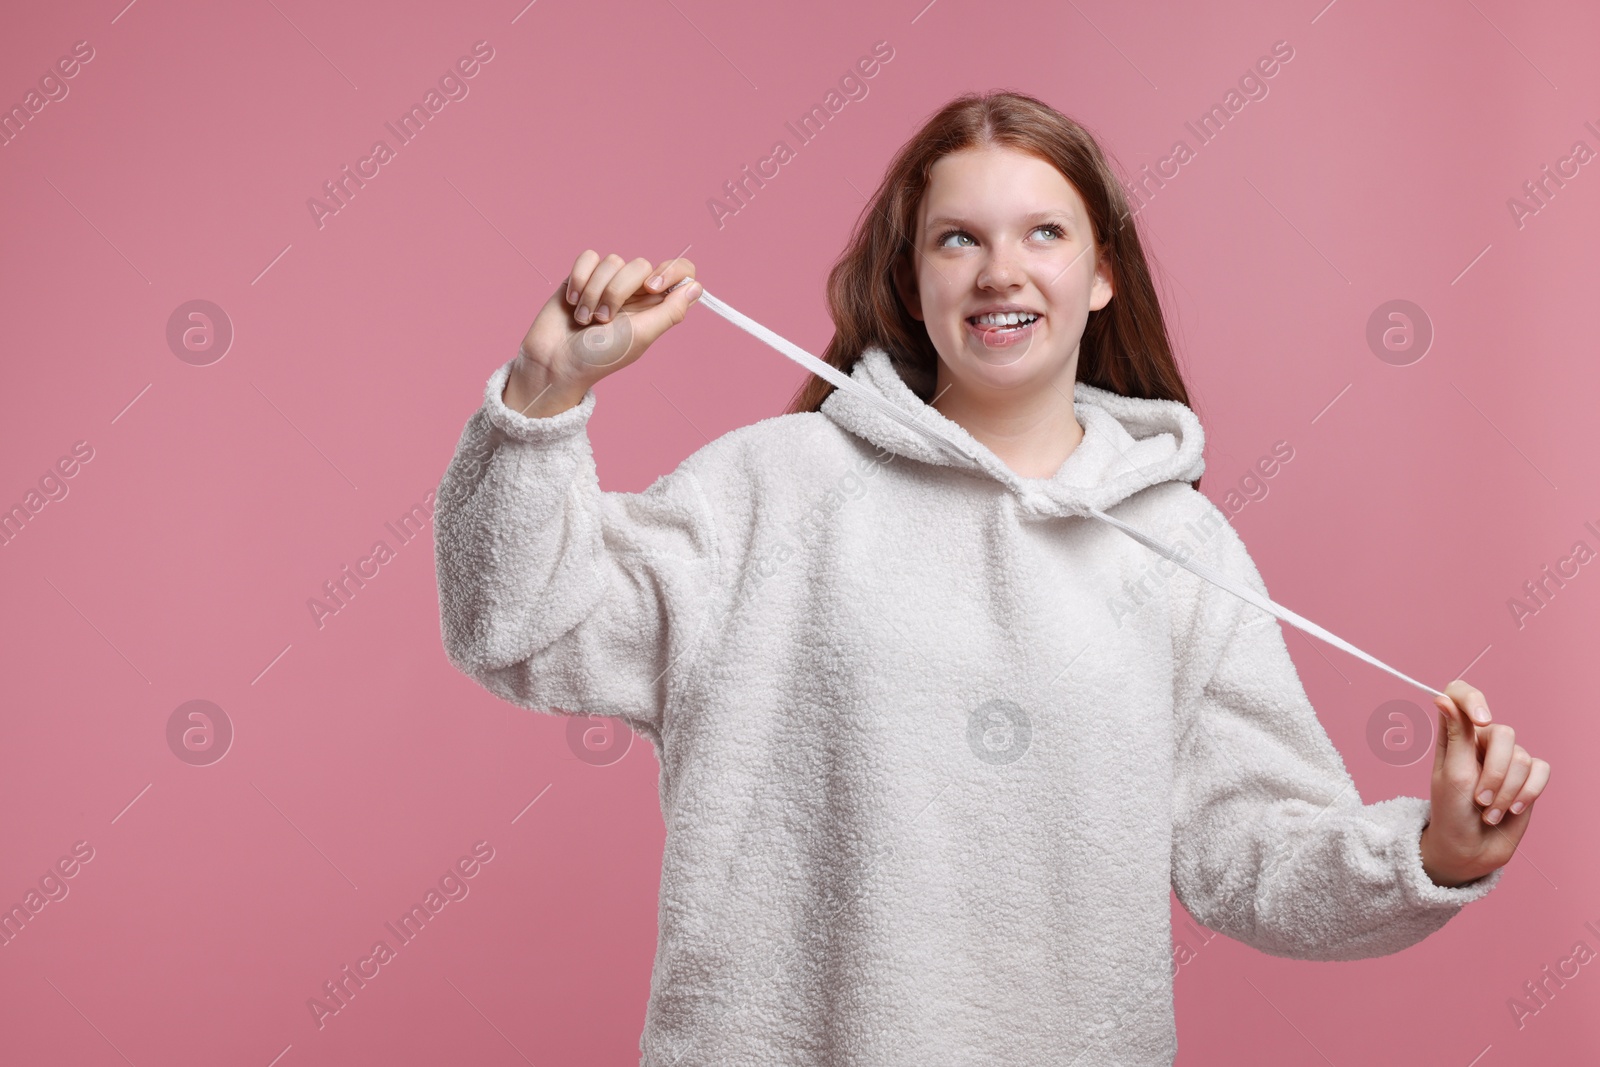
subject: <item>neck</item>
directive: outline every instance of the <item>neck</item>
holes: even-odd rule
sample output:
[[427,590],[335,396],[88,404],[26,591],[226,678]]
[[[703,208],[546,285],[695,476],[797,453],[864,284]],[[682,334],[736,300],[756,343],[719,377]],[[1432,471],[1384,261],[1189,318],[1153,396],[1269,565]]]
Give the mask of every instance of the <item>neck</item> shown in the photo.
[[1076,364],[1075,358],[1052,380],[1004,391],[977,389],[951,375],[943,361],[939,361],[932,407],[959,425],[993,453],[1019,477],[1051,479],[1083,439],[1083,430],[1076,418],[1073,398]]

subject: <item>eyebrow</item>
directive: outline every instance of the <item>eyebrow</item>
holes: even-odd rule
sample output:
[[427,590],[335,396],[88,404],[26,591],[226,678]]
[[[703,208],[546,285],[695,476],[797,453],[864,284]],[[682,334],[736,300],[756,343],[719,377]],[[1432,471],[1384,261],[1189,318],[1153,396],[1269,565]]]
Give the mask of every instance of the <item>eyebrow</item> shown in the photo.
[[[1074,216],[1071,210],[1063,208],[1034,211],[1022,217],[1024,222],[1037,222],[1059,218],[1063,218],[1069,221],[1073,220]],[[940,216],[929,220],[926,225],[929,230],[946,226],[960,228],[964,228],[972,224],[966,220],[947,216]]]

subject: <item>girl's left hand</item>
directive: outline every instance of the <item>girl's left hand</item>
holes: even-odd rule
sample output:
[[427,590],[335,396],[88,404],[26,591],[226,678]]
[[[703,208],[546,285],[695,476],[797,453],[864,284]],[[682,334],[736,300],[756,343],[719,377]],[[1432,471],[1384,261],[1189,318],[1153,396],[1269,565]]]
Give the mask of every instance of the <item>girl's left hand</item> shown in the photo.
[[1482,692],[1457,679],[1446,687],[1444,696],[1434,698],[1442,716],[1431,781],[1431,816],[1421,835],[1422,866],[1437,885],[1458,886],[1486,875],[1508,862],[1527,828],[1533,804],[1548,783],[1550,766],[1514,743],[1514,730],[1506,724],[1493,723]]

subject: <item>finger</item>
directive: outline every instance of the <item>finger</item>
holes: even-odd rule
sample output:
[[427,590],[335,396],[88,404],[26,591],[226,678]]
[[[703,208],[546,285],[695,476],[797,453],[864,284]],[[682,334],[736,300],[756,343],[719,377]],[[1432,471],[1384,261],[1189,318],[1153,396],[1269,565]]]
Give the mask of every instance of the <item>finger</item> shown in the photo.
[[1492,825],[1499,823],[1506,813],[1512,800],[1521,790],[1531,773],[1531,755],[1520,745],[1514,747],[1509,766],[1502,783],[1484,815],[1485,821]]
[[699,282],[691,280],[665,296],[660,303],[632,314],[635,330],[647,345],[651,343],[669,328],[683,321],[689,307],[704,291]]
[[696,269],[691,261],[680,256],[664,261],[659,264],[646,284],[649,289],[655,292],[661,292],[670,288],[680,280],[694,275]]
[[642,256],[628,262],[613,275],[600,294],[595,311],[595,322],[607,322],[636,291],[652,269],[652,263]]
[[1445,702],[1436,697],[1435,702],[1439,709],[1439,722],[1435,731],[1436,739],[1434,751],[1435,755],[1432,775],[1436,778],[1441,777],[1445,769],[1448,746],[1451,729],[1449,713],[1445,710]]
[[1441,711],[1441,744],[1444,748],[1443,757],[1436,759],[1436,768],[1449,781],[1457,785],[1463,794],[1469,796],[1480,774],[1475,727],[1470,723],[1452,698],[1448,695],[1434,698]]
[[1533,757],[1530,765],[1528,778],[1507,809],[1510,816],[1516,816],[1528,810],[1536,799],[1541,795],[1549,780],[1550,768],[1548,762]]
[[588,324],[597,305],[602,291],[612,278],[624,265],[624,261],[614,252],[599,260],[590,274],[580,294],[573,316],[579,323]]
[[568,297],[575,295],[577,291],[574,287],[570,275],[559,280],[547,301],[545,306],[556,305],[564,309],[573,302]]
[[593,249],[587,249],[575,259],[573,270],[568,278],[565,297],[567,304],[575,306],[595,266],[601,258]]
[[1478,732],[1486,737],[1483,750],[1482,768],[1474,790],[1474,798],[1480,806],[1487,807],[1498,793],[1510,767],[1513,754],[1515,750],[1513,729],[1505,724],[1495,724]]
[[1472,721],[1479,725],[1488,725],[1492,720],[1486,701],[1481,691],[1471,686],[1462,679],[1455,679],[1446,686],[1444,692],[1455,700],[1457,705],[1468,713]]

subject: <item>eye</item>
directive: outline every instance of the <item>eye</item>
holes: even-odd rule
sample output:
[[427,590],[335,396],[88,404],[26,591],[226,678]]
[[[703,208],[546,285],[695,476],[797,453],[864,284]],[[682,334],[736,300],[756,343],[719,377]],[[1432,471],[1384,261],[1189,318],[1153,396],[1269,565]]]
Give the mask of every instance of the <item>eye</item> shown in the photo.
[[[957,229],[952,229],[942,232],[938,237],[936,243],[938,247],[969,247],[971,243],[975,243],[971,235],[965,231]],[[1032,232],[1046,231],[1053,235],[1052,240],[1063,240],[1068,236],[1064,227],[1056,223],[1049,223],[1036,226]],[[949,242],[952,237],[964,238],[970,244],[962,245],[951,245]]]

